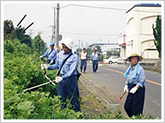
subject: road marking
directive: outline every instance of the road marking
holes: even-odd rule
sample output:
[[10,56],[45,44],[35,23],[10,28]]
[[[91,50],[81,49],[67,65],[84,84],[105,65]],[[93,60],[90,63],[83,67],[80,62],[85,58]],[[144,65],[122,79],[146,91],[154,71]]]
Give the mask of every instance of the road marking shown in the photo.
[[161,86],[161,84],[160,83],[149,80],[145,80],[148,82],[154,84]]
[[[118,73],[123,74],[125,74],[123,72],[115,70],[108,68],[101,68],[107,70]],[[161,86],[161,84],[157,82],[149,80],[146,79],[146,83],[147,82],[157,85]]]

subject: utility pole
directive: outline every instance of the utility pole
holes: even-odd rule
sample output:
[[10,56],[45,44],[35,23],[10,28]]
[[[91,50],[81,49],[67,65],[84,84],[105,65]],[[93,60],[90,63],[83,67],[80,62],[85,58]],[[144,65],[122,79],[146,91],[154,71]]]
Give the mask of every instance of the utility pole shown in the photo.
[[80,39],[79,41],[79,55],[80,53]]
[[55,29],[53,25],[50,25],[52,26],[48,26],[52,28],[52,33],[51,38],[51,42],[54,42],[55,44],[55,35],[54,34],[55,30],[54,32]]
[[59,3],[57,3],[57,9],[56,7],[57,11],[56,22],[56,27],[55,30],[56,28],[55,32],[56,46],[58,52],[59,50]]
[[53,34],[52,35],[52,39],[54,40],[52,40],[55,44],[55,6],[54,8],[54,26],[52,28]]

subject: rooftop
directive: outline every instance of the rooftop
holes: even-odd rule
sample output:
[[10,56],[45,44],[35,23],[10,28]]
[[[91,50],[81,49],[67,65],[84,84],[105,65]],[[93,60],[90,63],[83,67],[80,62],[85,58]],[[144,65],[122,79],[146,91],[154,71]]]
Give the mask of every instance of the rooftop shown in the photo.
[[150,3],[146,4],[148,3],[145,3],[141,4],[137,4],[135,5],[126,12],[127,13],[133,9],[133,8],[138,7],[161,7],[161,4],[155,3]]
[[118,45],[118,43],[94,43],[90,45],[88,46],[90,47],[96,45]]

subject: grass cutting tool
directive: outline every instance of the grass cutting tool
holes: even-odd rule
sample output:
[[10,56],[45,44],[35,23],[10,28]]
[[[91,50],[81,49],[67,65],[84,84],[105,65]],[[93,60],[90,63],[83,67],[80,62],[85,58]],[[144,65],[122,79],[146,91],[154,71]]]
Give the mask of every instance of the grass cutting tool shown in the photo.
[[120,102],[123,96],[125,95],[126,91],[123,92],[123,93],[117,101],[118,102]]
[[[56,85],[56,81],[55,80],[51,80],[46,74],[46,70],[44,68],[44,72],[45,78],[49,80],[48,82],[37,85],[23,90],[23,93],[27,91],[32,90],[32,89],[40,87],[51,83],[52,84],[55,86]],[[41,62],[42,60],[45,64],[46,60],[43,60],[41,57]]]

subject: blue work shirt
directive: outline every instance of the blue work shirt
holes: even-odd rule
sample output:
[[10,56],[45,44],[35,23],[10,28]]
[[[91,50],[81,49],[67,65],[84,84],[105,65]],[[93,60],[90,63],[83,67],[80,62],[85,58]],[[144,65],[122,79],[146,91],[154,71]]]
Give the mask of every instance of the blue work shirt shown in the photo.
[[[77,70],[79,62],[79,56],[78,58],[77,54],[72,54],[66,61],[63,66],[60,72],[60,74],[64,75],[61,77],[64,79],[73,75],[77,75]],[[71,51],[67,56],[64,51],[62,51],[57,54],[57,55],[55,64],[48,66],[48,70],[60,69],[61,66],[65,58],[66,58],[73,52]]]
[[135,78],[132,78],[133,72],[135,67],[130,69],[128,76],[126,78],[126,84],[136,84],[138,86],[143,87],[143,85],[144,85],[146,81],[145,77],[145,73],[143,67],[141,66],[139,66],[137,71],[136,76]]
[[98,56],[100,56],[100,53],[96,53],[98,52],[94,53],[94,51],[91,55],[91,60],[93,61],[94,60],[98,60]]
[[[54,60],[55,61],[57,55],[57,51],[54,48],[52,50],[54,50],[51,52],[51,48],[47,49],[47,50],[44,55],[42,55],[43,59],[44,57],[48,57],[48,60]],[[50,52],[51,52],[51,53]]]

